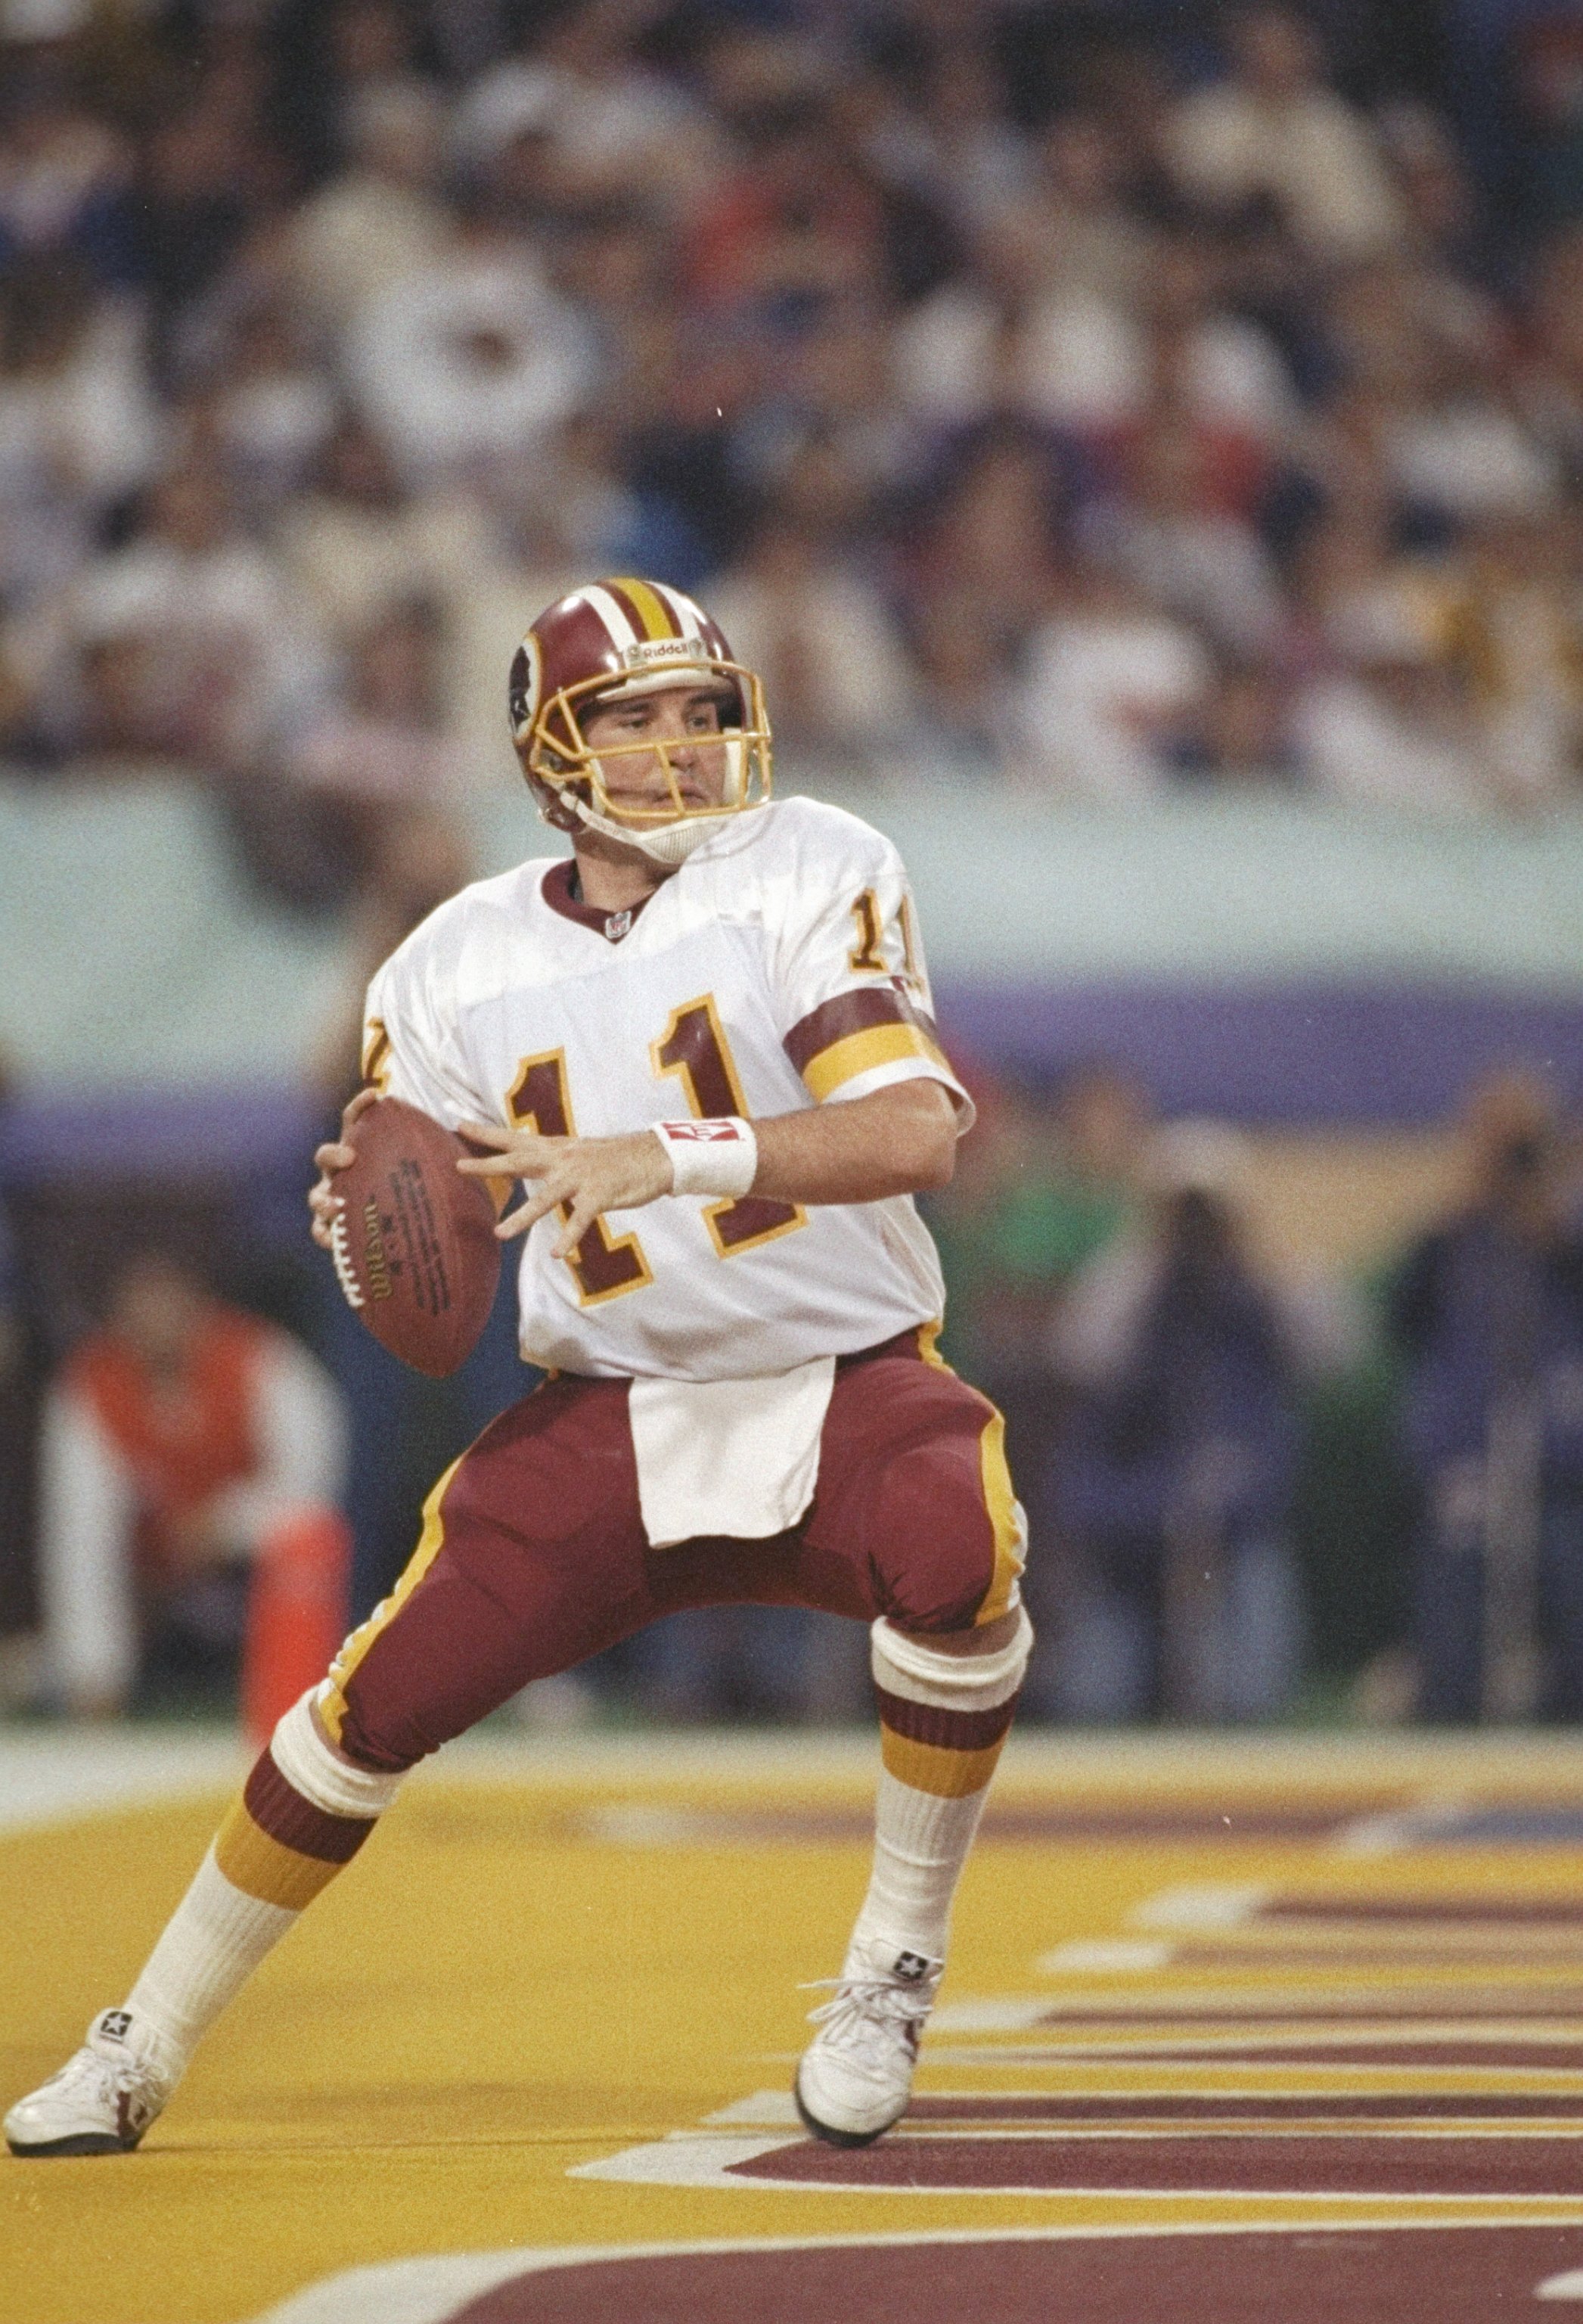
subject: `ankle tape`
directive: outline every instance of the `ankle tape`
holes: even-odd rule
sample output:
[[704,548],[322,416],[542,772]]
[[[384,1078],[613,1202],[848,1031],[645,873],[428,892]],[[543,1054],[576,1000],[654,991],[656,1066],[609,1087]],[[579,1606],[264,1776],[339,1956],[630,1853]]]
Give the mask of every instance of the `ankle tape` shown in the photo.
[[313,1805],[330,1815],[373,1819],[392,1803],[403,1777],[399,1774],[378,1774],[357,1768],[336,1756],[317,1729],[311,1715],[312,1690],[308,1691],[281,1717],[272,1736],[269,1750],[278,1770],[292,1788]]
[[882,1617],[871,1628],[871,1665],[875,1683],[883,1692],[922,1705],[951,1711],[990,1711],[1011,1700],[1022,1684],[1035,1635],[1025,1608],[1019,1607],[1017,1627],[1008,1644],[995,1652],[982,1655],[950,1654],[899,1631]]

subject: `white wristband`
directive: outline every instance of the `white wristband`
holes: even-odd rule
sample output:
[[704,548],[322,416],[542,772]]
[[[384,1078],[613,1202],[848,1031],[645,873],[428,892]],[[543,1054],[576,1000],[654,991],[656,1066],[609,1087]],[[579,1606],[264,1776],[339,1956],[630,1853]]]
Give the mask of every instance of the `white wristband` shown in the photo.
[[732,1197],[746,1194],[753,1183],[758,1159],[757,1139],[750,1123],[740,1116],[661,1123],[653,1131],[671,1159],[674,1194]]

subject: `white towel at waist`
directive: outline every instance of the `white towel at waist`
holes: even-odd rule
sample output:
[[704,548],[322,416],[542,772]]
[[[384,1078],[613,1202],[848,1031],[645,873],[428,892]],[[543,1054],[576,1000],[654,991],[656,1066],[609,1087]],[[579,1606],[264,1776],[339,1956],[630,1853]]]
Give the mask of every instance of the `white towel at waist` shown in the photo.
[[630,1394],[630,1422],[636,1457],[641,1516],[650,1545],[659,1549],[698,1536],[765,1539],[796,1526],[812,1501],[817,1480],[822,1430],[834,1380],[834,1358],[815,1359],[782,1375],[708,1382],[646,1379],[633,1380]]

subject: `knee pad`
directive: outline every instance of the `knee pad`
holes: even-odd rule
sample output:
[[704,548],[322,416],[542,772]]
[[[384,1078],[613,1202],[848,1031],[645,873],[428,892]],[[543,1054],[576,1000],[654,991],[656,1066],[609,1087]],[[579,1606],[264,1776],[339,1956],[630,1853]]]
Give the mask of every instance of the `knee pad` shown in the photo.
[[[1017,1602],[1026,1540],[1026,1519],[999,1458],[993,1478],[988,1473],[982,1435],[969,1437],[961,1430],[893,1463],[873,1511],[872,1526],[880,1606],[911,1635],[965,1629],[993,1597],[998,1610],[1010,1611]],[[991,1485],[1005,1485],[1004,1500]]]
[[375,1818],[392,1803],[403,1777],[399,1774],[378,1774],[354,1766],[336,1755],[319,1732],[311,1715],[313,1689],[300,1697],[274,1727],[269,1751],[281,1775],[299,1795],[327,1814],[364,1819]]
[[1009,1702],[1022,1685],[1035,1635],[1025,1608],[1018,1605],[1017,1628],[1006,1646],[983,1655],[947,1653],[895,1628],[883,1617],[871,1625],[871,1665],[875,1683],[887,1693],[934,1709],[948,1711],[992,1711]]

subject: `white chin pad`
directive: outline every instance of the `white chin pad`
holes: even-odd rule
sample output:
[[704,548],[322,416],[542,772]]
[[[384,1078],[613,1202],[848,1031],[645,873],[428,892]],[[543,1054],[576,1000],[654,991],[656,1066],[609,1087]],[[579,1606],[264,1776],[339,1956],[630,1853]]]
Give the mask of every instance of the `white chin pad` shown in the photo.
[[577,810],[581,823],[587,828],[641,852],[652,861],[672,866],[681,863],[721,824],[718,816],[693,816],[647,828],[633,827],[600,814],[578,801]]

